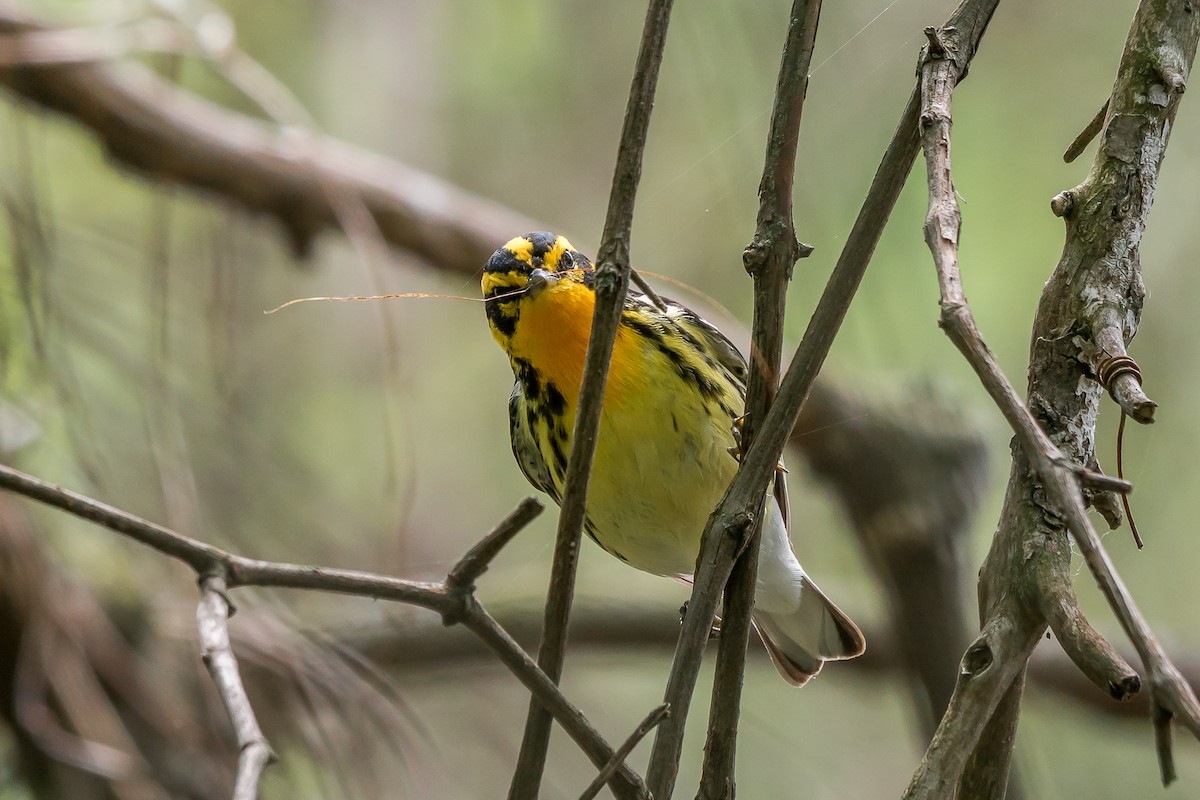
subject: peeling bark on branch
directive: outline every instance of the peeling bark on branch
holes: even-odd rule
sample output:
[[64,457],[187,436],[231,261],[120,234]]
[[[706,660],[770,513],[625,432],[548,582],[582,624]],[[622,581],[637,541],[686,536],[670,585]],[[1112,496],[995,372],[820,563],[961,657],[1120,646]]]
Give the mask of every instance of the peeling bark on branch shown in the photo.
[[[1173,779],[1169,739],[1170,719],[1176,715],[1200,737],[1200,703],[1161,649],[1117,574],[1084,510],[1094,495],[1080,475],[1095,466],[1094,440],[1100,395],[1099,375],[1125,411],[1144,423],[1152,420],[1154,405],[1140,390],[1140,375],[1124,349],[1137,327],[1143,295],[1137,251],[1183,81],[1195,54],[1200,25],[1190,0],[1146,0],[1140,7],[1129,36],[1093,171],[1081,187],[1059,195],[1051,206],[1068,221],[1067,240],[1062,259],[1047,284],[1035,319],[1027,406],[1019,400],[977,331],[963,294],[957,260],[959,218],[950,169],[950,97],[956,81],[954,31],[930,31],[922,67],[922,113],[930,199],[926,236],[940,278],[943,328],[967,358],[1017,434],[1012,471],[1000,525],[980,576],[980,603],[984,632],[968,652],[954,697],[905,797],[936,798],[951,796],[1000,799],[1004,795],[1026,663],[1048,624],[1073,660],[1094,683],[1118,698],[1138,690],[1139,678],[1083,617],[1071,583],[1069,541],[1073,538],[1146,667],[1164,783]],[[994,679],[969,681],[968,661],[989,652]],[[961,757],[966,745],[975,750],[968,761]],[[952,736],[959,749],[943,745]]]
[[[1094,162],[1084,183],[1056,197],[1055,210],[1066,219],[1066,243],[1061,257],[1043,293],[1034,328],[1030,377],[1030,399],[1036,402],[1048,432],[1076,464],[1094,462],[1094,423],[1100,411],[1101,386],[1095,379],[1107,372],[1110,395],[1129,416],[1142,423],[1152,422],[1155,405],[1142,391],[1136,370],[1111,370],[1113,360],[1128,359],[1126,348],[1136,332],[1145,295],[1139,251],[1162,161],[1200,38],[1200,11],[1192,0],[1143,0],[1133,21],[1121,60]],[[1134,604],[1094,533],[1078,544],[1141,658],[1150,695],[1163,783],[1174,780],[1169,726],[1176,717],[1200,737],[1200,703],[1167,657]]]

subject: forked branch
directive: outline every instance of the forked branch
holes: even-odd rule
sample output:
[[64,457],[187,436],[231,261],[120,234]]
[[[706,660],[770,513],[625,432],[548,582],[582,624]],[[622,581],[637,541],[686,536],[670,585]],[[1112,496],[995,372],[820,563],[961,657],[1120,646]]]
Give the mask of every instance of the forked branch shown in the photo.
[[[614,760],[614,750],[516,642],[495,621],[475,599],[473,583],[502,546],[541,512],[543,506],[532,498],[527,498],[452,569],[446,582],[418,582],[363,572],[257,560],[229,552],[0,464],[0,487],[71,513],[129,537],[191,567],[203,581],[198,616],[202,639],[216,683],[233,719],[242,750],[236,786],[254,786],[270,752],[256,724],[228,645],[225,623],[228,613],[226,590],[242,586],[272,586],[330,592],[400,602],[422,607],[440,614],[446,624],[461,624],[482,640],[546,708],[598,768],[603,769]],[[618,798],[647,798],[644,781],[624,764],[608,780]],[[239,793],[238,800],[255,795]]]
[[[744,456],[734,482],[706,526],[693,592],[680,636],[666,698],[672,709],[672,717],[659,726],[646,779],[655,798],[670,798],[676,778],[684,724],[710,622],[733,563],[743,544],[753,518],[805,399],[837,333],[915,159],[919,145],[918,117],[919,86],[909,99],[849,236],[762,426]],[[975,4],[967,2],[951,16],[947,26],[963,29],[962,63],[969,63],[991,13],[980,18]]]

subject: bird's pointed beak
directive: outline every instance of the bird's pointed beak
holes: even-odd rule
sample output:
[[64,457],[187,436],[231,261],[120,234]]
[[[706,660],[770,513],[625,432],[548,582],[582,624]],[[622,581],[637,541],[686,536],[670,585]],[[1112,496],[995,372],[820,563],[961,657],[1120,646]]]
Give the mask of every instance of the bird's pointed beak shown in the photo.
[[526,295],[529,299],[534,297],[546,288],[553,285],[558,282],[559,277],[544,269],[539,268],[532,270],[528,279]]

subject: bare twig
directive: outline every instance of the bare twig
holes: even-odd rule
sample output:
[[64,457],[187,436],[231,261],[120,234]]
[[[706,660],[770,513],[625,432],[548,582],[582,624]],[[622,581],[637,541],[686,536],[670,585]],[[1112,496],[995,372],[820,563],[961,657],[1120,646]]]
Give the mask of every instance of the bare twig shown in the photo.
[[1116,700],[1125,700],[1140,691],[1141,679],[1102,635],[1097,632],[1083,614],[1073,592],[1064,592],[1060,582],[1044,587],[1039,598],[1041,611],[1062,647],[1071,660],[1092,683]]
[[[787,287],[796,261],[812,251],[797,241],[793,221],[792,194],[798,136],[821,5],[820,0],[793,0],[779,72],[759,194],[760,203],[756,231],[742,257],[754,283],[754,310],[745,411],[740,446],[749,447],[778,387],[778,373],[782,350]],[[752,511],[755,520],[745,550],[735,563],[725,589],[720,640],[699,795],[708,798],[732,797],[741,692],[756,584],[758,554],[764,499]],[[786,491],[779,476],[779,490]]]
[[232,608],[226,596],[226,583],[223,577],[215,574],[201,579],[201,595],[197,611],[197,619],[202,657],[233,725],[239,750],[238,767],[232,800],[256,800],[262,772],[266,766],[275,760],[275,755],[261,730],[243,683],[237,662],[230,643],[228,621]]
[[[621,134],[605,226],[597,258],[594,311],[564,485],[545,614],[545,623],[537,664],[555,682],[561,676],[580,540],[585,518],[587,490],[599,428],[605,383],[630,276],[629,238],[644,149],[673,0],[652,0],[648,7]],[[549,743],[550,717],[535,698],[531,701],[521,748],[509,793],[510,800],[533,800],[538,794]]]
[[60,487],[4,465],[0,465],[0,487],[25,496],[130,537],[164,554],[181,561],[200,574],[227,556],[223,550],[206,544],[82,495]]
[[491,562],[502,549],[535,518],[540,514],[543,508],[539,501],[532,497],[526,497],[483,539],[469,550],[449,572],[446,582],[447,586],[453,589],[470,589],[478,579],[488,568]]
[[[964,355],[1016,433],[1018,444],[1004,514],[980,581],[984,633],[968,651],[953,700],[907,792],[909,798],[940,797],[957,785],[972,797],[1003,797],[1026,661],[1048,621],[1075,660],[1095,682],[1118,696],[1137,690],[1138,678],[1084,619],[1071,585],[1064,527],[1071,534],[1146,666],[1152,693],[1164,782],[1172,776],[1164,728],[1175,713],[1200,737],[1200,706],[1153,636],[1114,569],[1086,515],[1076,466],[1093,463],[1097,390],[1080,391],[1080,364],[1125,356],[1124,345],[1136,327],[1141,295],[1136,250],[1177,99],[1160,86],[1161,104],[1146,83],[1168,72],[1181,76],[1190,66],[1200,28],[1190,11],[1164,0],[1142,3],[1133,25],[1110,105],[1109,122],[1088,184],[1059,198],[1055,212],[1069,217],[1068,245],[1039,307],[1030,372],[1030,397],[1054,438],[1047,436],[1002,373],[975,326],[963,294],[957,260],[959,217],[950,170],[950,97],[961,72],[957,29],[927,30],[930,38],[922,68],[924,144],[927,158],[930,205],[925,234],[939,275],[943,328]],[[1117,172],[1132,171],[1137,177],[1121,185],[1109,211],[1100,192],[1109,155],[1122,146],[1141,158],[1116,153]],[[1072,234],[1094,214],[1104,232],[1073,248]],[[1115,329],[1125,334],[1088,342],[1085,333]],[[1160,73],[1148,75],[1136,65],[1143,58],[1159,64]],[[1118,127],[1115,142],[1113,117],[1147,120]],[[974,750],[969,765],[963,757],[964,742]],[[1079,330],[1084,337],[1059,336],[1056,332]],[[1087,199],[1086,214],[1080,214],[1080,198]]]
[[670,798],[677,773],[683,730],[710,625],[718,600],[752,517],[747,509],[756,508],[777,466],[788,433],[793,429],[799,410],[830,347],[914,161],[918,146],[918,93],[910,97],[833,272],[754,442],[747,449],[734,482],[706,526],[692,594],[677,645],[675,661],[664,698],[673,711],[657,730],[646,779],[655,798]]
[[[128,536],[164,554],[186,563],[200,576],[222,576],[228,589],[244,586],[271,586],[324,591],[408,603],[439,613],[447,624],[461,623],[483,641],[547,709],[599,769],[612,760],[613,750],[579,711],[504,630],[477,604],[471,584],[447,581],[439,583],[418,582],[363,572],[251,559],[217,548],[91,499],[53,485],[9,467],[0,465],[0,487],[58,508]],[[528,499],[450,571],[460,578],[480,574],[487,567],[485,557],[496,555],[498,541],[512,536],[514,526],[525,523],[534,516]],[[646,798],[645,782],[625,765],[613,776],[610,785],[619,798]]]
[[614,772],[644,737],[669,714],[669,708],[665,703],[653,709],[643,720],[614,754],[612,759],[600,772],[580,796],[580,800],[591,800],[596,797]]
[[1087,146],[1101,131],[1108,112],[1109,102],[1107,99],[1101,108],[1080,133],[1071,143],[1064,153],[1063,158],[1064,162],[1071,163],[1085,150]]

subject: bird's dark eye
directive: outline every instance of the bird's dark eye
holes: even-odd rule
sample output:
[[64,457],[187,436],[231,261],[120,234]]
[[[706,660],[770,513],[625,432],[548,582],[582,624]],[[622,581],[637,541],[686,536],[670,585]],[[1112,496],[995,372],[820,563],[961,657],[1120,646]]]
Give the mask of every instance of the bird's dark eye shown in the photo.
[[575,265],[575,261],[573,253],[569,251],[564,251],[559,260],[559,265],[560,269],[572,269]]

